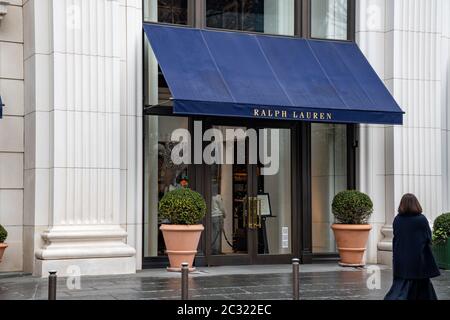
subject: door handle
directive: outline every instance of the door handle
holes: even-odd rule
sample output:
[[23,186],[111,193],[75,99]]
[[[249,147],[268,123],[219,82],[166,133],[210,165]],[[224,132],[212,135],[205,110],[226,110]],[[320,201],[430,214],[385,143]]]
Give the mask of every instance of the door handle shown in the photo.
[[255,213],[256,205],[255,207],[254,197],[248,197],[248,209],[247,213],[248,227],[250,229],[255,229]]
[[244,200],[244,209],[245,215],[243,220],[244,228],[252,228],[252,222],[251,218],[252,214],[252,204],[251,197],[246,197]]
[[254,197],[249,197],[250,201],[249,221],[249,228],[251,229],[255,229],[255,212],[256,208],[255,206]]
[[248,221],[249,211],[249,203],[250,205],[249,198],[247,197],[245,197],[243,203],[243,226],[245,229],[248,225]]
[[258,197],[247,197],[244,201],[244,211],[246,216],[243,220],[243,222],[244,228],[248,227],[250,229],[258,229],[262,227],[262,209],[261,211],[262,204],[262,200],[257,198]]
[[244,228],[245,226],[245,221],[247,221],[247,225],[249,229],[257,229],[262,227],[262,214],[261,205],[262,201],[256,197],[248,197],[246,202],[245,200],[245,202],[247,209],[246,208],[247,219],[244,219]]
[[257,210],[257,223],[256,227],[260,229],[261,227],[262,229],[262,209],[261,211],[262,205],[262,200],[256,197],[255,199]]

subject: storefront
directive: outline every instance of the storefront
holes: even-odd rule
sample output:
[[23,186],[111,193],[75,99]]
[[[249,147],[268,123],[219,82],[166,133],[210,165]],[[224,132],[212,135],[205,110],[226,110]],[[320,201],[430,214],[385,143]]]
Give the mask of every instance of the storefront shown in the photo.
[[[196,265],[260,264],[287,263],[294,257],[300,257],[302,263],[338,258],[330,225],[334,222],[329,204],[338,191],[356,188],[356,150],[358,146],[358,123],[402,124],[402,112],[354,43],[354,0],[321,1],[150,1],[144,1],[145,32],[148,38],[145,61],[144,181],[143,267],[166,266],[163,240],[159,231],[157,203],[167,191],[186,183],[205,197],[208,210]],[[189,137],[192,160],[176,165],[170,157],[177,144],[172,138],[173,133],[181,128]],[[223,138],[220,148],[225,154],[210,153],[223,161],[207,161],[202,157],[218,136]],[[240,32],[225,32],[218,29],[226,29]]]
[[[203,193],[210,207],[205,223],[207,229],[201,243],[198,264],[250,263],[286,261],[289,256],[301,256],[304,263],[314,259],[336,257],[334,239],[329,227],[332,221],[329,205],[337,191],[352,187],[369,194],[374,204],[366,262],[388,264],[392,261],[392,225],[401,196],[409,191],[418,196],[430,223],[450,206],[449,167],[450,109],[448,68],[450,28],[445,17],[449,9],[449,2],[419,1],[278,0],[151,0],[133,1],[107,0],[85,1],[12,1],[0,27],[0,95],[4,104],[0,144],[0,222],[8,231],[8,249],[0,266],[0,271],[22,271],[46,276],[52,268],[62,277],[76,264],[85,275],[134,273],[144,267],[159,265],[165,267],[164,244],[158,235],[157,204],[164,191],[186,182]],[[271,35],[277,39],[319,39],[352,44],[356,42],[406,114],[402,126],[321,121],[285,120],[282,108],[277,116],[272,105],[260,105],[254,117],[183,114],[176,110],[177,96],[169,88],[173,80],[164,78],[142,28],[147,23],[210,30],[231,30],[233,35]],[[176,167],[162,161],[174,129],[195,130],[195,120],[201,120],[203,134],[212,127],[256,129],[267,128],[269,136],[279,130],[279,174],[258,179],[260,163],[248,167],[204,164]],[[266,232],[245,229],[237,223],[233,226],[232,218],[239,199],[233,195],[233,189],[243,189],[253,197],[259,193],[269,194],[272,215],[265,218]],[[223,219],[223,236],[218,236]],[[283,143],[288,135],[291,143]]]

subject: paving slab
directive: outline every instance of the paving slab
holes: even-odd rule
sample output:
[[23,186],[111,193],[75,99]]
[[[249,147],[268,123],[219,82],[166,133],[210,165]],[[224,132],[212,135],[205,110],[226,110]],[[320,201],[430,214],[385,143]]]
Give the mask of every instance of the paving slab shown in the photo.
[[[190,274],[189,284],[191,300],[292,300],[292,265],[287,265],[269,266],[244,266],[200,268],[195,272]],[[302,300],[381,300],[389,289],[392,279],[392,270],[385,266],[370,266],[366,268],[343,268],[334,264],[321,264],[317,265],[301,265],[300,270],[300,296]],[[57,298],[61,300],[172,300],[180,298],[180,274],[167,272],[164,268],[154,270],[144,270],[132,275],[84,277],[80,279],[81,287],[77,289],[69,289],[67,278],[58,278]],[[38,278],[28,275],[0,277],[0,300],[46,300],[48,295],[47,279]],[[450,299],[450,272],[442,270],[442,276],[433,280],[439,299]],[[378,270],[374,275],[373,270]]]

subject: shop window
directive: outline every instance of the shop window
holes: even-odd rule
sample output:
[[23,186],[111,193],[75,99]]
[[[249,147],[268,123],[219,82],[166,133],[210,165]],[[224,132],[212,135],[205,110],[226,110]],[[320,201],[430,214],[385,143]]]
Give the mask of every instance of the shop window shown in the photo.
[[[166,256],[164,242],[159,228],[162,222],[158,216],[158,203],[167,192],[189,183],[187,165],[175,165],[171,159],[171,151],[175,144],[171,140],[171,135],[174,130],[181,129],[188,129],[188,118],[165,116],[145,116],[144,121],[144,151],[145,155],[144,182],[144,257],[157,257]],[[159,106],[172,107],[171,93],[147,39],[145,37],[144,74],[144,84],[145,105],[150,106]],[[144,21],[184,25],[188,25],[188,0],[144,0]]]
[[334,253],[337,251],[335,242],[331,227],[334,222],[334,217],[331,210],[331,204],[335,195],[339,192],[347,189],[347,150],[346,125],[320,124],[312,124],[311,132],[312,200],[312,231],[313,253]]
[[311,37],[314,38],[328,39],[343,40],[348,40],[348,0],[313,0],[311,3]]
[[157,22],[174,24],[187,25],[188,23],[188,0],[144,0],[144,21],[149,22]]
[[206,26],[210,28],[214,28],[274,34],[289,35],[294,35],[294,0],[244,0],[240,1],[232,0],[206,0]]
[[[145,36],[145,45],[144,64],[145,68],[144,81],[144,96],[146,105],[160,105],[169,107],[173,106],[170,100],[171,94],[165,79],[160,68],[157,63],[147,38]],[[188,24],[188,6],[190,2],[189,0],[144,0],[144,22],[157,22],[173,24],[186,25]]]
[[[260,129],[258,135],[255,130],[254,140],[258,137],[259,142],[265,141],[264,146],[254,151],[265,153],[261,148],[276,149],[278,154],[276,171],[269,175],[262,174],[263,163],[258,163],[254,172],[248,164],[250,159],[248,154],[239,162],[235,151],[247,143],[252,144],[251,139],[244,136],[231,138],[223,144],[224,158],[230,151],[235,158],[234,163],[214,164],[210,165],[211,201],[210,218],[211,224],[210,231],[210,251],[213,256],[244,255],[251,254],[253,249],[260,255],[280,255],[292,253],[292,196],[291,129]],[[249,213],[253,212],[248,207],[249,188],[256,188],[258,197],[261,202],[261,214],[257,231],[257,245],[256,249],[249,246],[248,229]],[[216,126],[213,128],[221,133],[227,138],[226,130],[253,130],[249,128]],[[277,147],[273,147],[276,143]]]
[[164,248],[164,242],[159,228],[162,222],[158,217],[158,203],[166,193],[182,186],[189,186],[188,171],[187,165],[183,164],[179,165],[174,164],[171,158],[171,154],[175,143],[171,141],[172,132],[178,129],[188,129],[188,119],[180,117],[146,116],[144,121],[144,149],[145,155],[144,188],[145,192],[144,201],[144,257],[152,257],[165,256]]

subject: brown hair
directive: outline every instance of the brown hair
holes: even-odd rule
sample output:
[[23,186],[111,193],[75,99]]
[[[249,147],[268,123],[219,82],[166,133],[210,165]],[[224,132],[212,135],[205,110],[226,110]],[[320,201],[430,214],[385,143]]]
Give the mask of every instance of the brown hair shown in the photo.
[[421,206],[418,200],[415,195],[411,194],[405,194],[402,198],[398,209],[398,213],[401,215],[417,215],[422,213],[423,211]]

